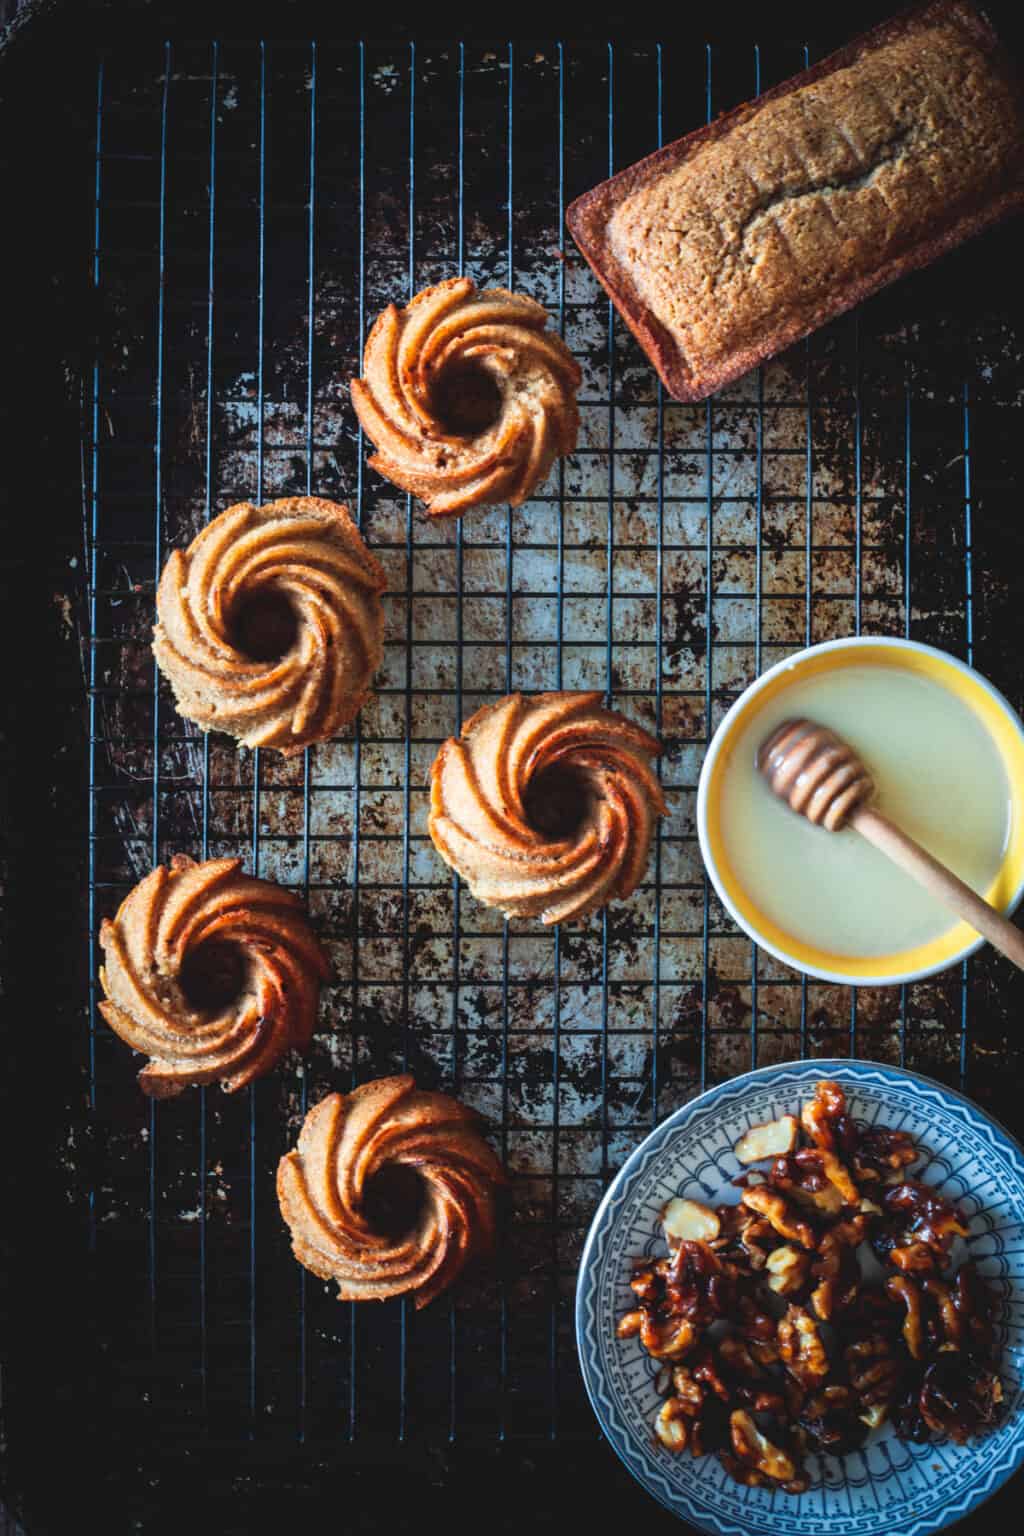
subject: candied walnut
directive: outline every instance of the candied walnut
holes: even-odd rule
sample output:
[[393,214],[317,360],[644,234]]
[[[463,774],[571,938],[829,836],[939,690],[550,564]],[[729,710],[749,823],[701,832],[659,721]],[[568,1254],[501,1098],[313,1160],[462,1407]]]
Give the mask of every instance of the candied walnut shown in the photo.
[[911,1241],[902,1246],[894,1246],[888,1252],[887,1257],[895,1267],[905,1273],[914,1274],[922,1274],[934,1271],[936,1264],[935,1256],[930,1248],[921,1242]]
[[671,1315],[661,1318],[647,1312],[639,1330],[640,1342],[651,1357],[658,1360],[675,1360],[683,1358],[693,1348],[698,1336],[697,1330],[689,1320]]
[[929,1342],[936,1347],[949,1347],[960,1348],[963,1334],[962,1320],[951,1288],[936,1276],[926,1275],[919,1282],[920,1290],[933,1303],[934,1319],[930,1318],[928,1324]]
[[988,1360],[992,1352],[994,1332],[992,1320],[994,1298],[989,1288],[980,1277],[973,1262],[968,1260],[958,1271],[953,1282],[954,1303],[961,1321],[961,1333],[965,1350],[972,1355]]
[[847,1145],[856,1134],[855,1129],[847,1114],[845,1094],[840,1085],[824,1079],[816,1085],[814,1098],[802,1106],[800,1117],[802,1127],[808,1139],[814,1146],[834,1151],[839,1146]]
[[753,1218],[745,1225],[740,1238],[740,1244],[750,1268],[756,1271],[762,1270],[766,1265],[770,1253],[777,1241],[777,1234],[769,1221],[751,1214]]
[[645,1318],[645,1313],[639,1310],[635,1310],[625,1314],[619,1321],[616,1330],[617,1339],[624,1340],[637,1336],[641,1331]]
[[808,1485],[793,1455],[773,1441],[760,1431],[748,1412],[736,1409],[730,1416],[730,1436],[735,1459],[745,1471],[753,1470],[769,1481],[790,1485],[788,1491],[801,1491]]
[[666,1296],[673,1309],[699,1327],[705,1327],[716,1319],[728,1314],[732,1297],[732,1277],[717,1254],[704,1242],[683,1239],[675,1251],[666,1286]]
[[675,1397],[669,1397],[662,1406],[656,1417],[654,1426],[655,1434],[660,1444],[676,1455],[685,1449],[689,1439],[691,1426],[689,1417],[683,1404]]
[[806,1249],[798,1248],[790,1244],[783,1244],[767,1255],[768,1286],[774,1293],[787,1297],[796,1294],[803,1289],[809,1277],[811,1262],[810,1256]]
[[815,1234],[809,1224],[798,1215],[782,1194],[764,1185],[744,1190],[741,1198],[744,1205],[765,1218],[782,1237],[798,1243],[808,1249],[816,1246]]
[[746,1342],[753,1358],[761,1366],[775,1365],[779,1359],[777,1340],[777,1321],[753,1296],[742,1294],[737,1297],[733,1320],[736,1330]]
[[819,1257],[811,1268],[817,1283],[811,1297],[813,1308],[820,1320],[829,1320],[837,1313],[848,1310],[856,1300],[860,1287],[860,1272],[855,1253],[856,1248],[866,1235],[868,1218],[858,1215],[846,1221],[838,1222],[824,1234],[819,1247]]
[[882,1421],[902,1382],[904,1367],[892,1338],[884,1332],[874,1330],[849,1343],[844,1350],[844,1359],[850,1383],[857,1397],[860,1418],[872,1428]]
[[816,1322],[804,1308],[790,1302],[785,1315],[778,1325],[777,1334],[780,1356],[787,1369],[804,1387],[809,1389],[827,1377],[830,1367],[828,1357]]
[[705,1394],[703,1386],[695,1377],[692,1368],[685,1366],[675,1366],[672,1372],[672,1382],[675,1398],[682,1406],[681,1411],[691,1418],[698,1418],[705,1403]]
[[944,1257],[948,1255],[954,1236],[968,1237],[970,1230],[958,1209],[936,1189],[917,1180],[908,1179],[887,1191],[884,1202],[886,1210],[903,1220],[909,1233]]
[[661,1299],[664,1293],[664,1279],[652,1264],[644,1264],[640,1267],[635,1269],[629,1283],[631,1288],[639,1300],[647,1302],[655,1302]]
[[920,1443],[929,1442],[932,1438],[932,1432],[921,1411],[921,1387],[924,1373],[922,1367],[914,1366],[909,1370],[898,1394],[891,1405],[890,1416],[895,1429],[900,1438]]
[[858,1416],[859,1402],[855,1393],[848,1385],[825,1385],[807,1397],[798,1415],[797,1422],[808,1443],[808,1448],[820,1453],[839,1456],[858,1448],[862,1444],[866,1434],[865,1426]]
[[741,1383],[734,1390],[734,1401],[741,1404],[752,1413],[764,1413],[769,1414],[784,1422],[788,1416],[788,1407],[784,1394],[779,1388],[753,1383]]
[[764,1370],[755,1360],[751,1354],[747,1341],[737,1334],[730,1334],[721,1339],[717,1346],[717,1357],[725,1373],[733,1378],[748,1382],[760,1380],[764,1377]]
[[739,1484],[750,1487],[763,1486],[768,1480],[766,1476],[760,1472],[753,1465],[749,1465],[727,1452],[721,1451],[719,1455],[719,1461],[728,1474]]
[[727,1402],[730,1395],[728,1386],[722,1379],[717,1361],[710,1347],[704,1343],[699,1354],[690,1365],[691,1375],[696,1382],[709,1387],[715,1396],[723,1402]]
[[916,1282],[902,1273],[890,1277],[886,1283],[886,1289],[889,1295],[902,1303],[906,1310],[902,1328],[903,1339],[909,1352],[914,1360],[924,1359],[926,1340],[925,1327],[921,1303],[921,1292]]
[[901,1182],[904,1169],[919,1158],[920,1154],[909,1133],[878,1126],[861,1129],[851,1158],[853,1174],[859,1183],[878,1184],[884,1185]]
[[804,1148],[793,1154],[793,1161],[804,1176],[804,1183],[806,1187],[806,1177],[804,1171],[820,1174],[838,1193],[842,1205],[856,1207],[860,1200],[860,1193],[848,1169],[834,1152],[826,1148]]
[[716,1214],[720,1223],[720,1236],[711,1246],[717,1253],[735,1263],[742,1272],[763,1270],[768,1252],[779,1240],[772,1226],[754,1211],[740,1202],[734,1205],[717,1207]]
[[844,1202],[841,1192],[826,1176],[819,1149],[803,1148],[799,1153],[777,1159],[770,1169],[768,1182],[770,1186],[801,1207],[821,1219],[836,1218],[842,1213]]
[[1001,1382],[995,1373],[968,1360],[959,1351],[945,1351],[927,1368],[922,1381],[919,1397],[920,1412],[925,1424],[935,1433],[962,1443],[981,1430],[995,1423],[1000,1416],[1003,1394]]

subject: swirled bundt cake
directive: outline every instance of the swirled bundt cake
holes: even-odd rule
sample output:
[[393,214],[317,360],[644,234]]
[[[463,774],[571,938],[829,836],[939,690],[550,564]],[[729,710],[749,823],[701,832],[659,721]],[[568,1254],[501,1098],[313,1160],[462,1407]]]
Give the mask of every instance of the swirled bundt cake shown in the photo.
[[463,726],[460,737],[446,740],[433,764],[428,830],[441,856],[467,881],[475,897],[511,917],[539,917],[548,925],[576,919],[632,892],[644,875],[657,816],[668,814],[663,792],[648,760],[662,751],[660,743],[646,731],[603,705],[601,693],[557,692],[527,698],[517,693],[476,712]]
[[295,497],[256,506],[244,502],[228,508],[203,529],[186,550],[171,554],[159,582],[153,646],[157,663],[172,684],[179,713],[204,729],[223,730],[248,746],[273,747],[288,756],[334,734],[355,717],[369,695],[371,678],[382,660],[384,574],[344,507],[321,498]]
[[426,502],[432,516],[459,515],[474,506],[501,502],[519,506],[545,477],[555,459],[574,450],[579,422],[576,396],[581,380],[580,368],[559,336],[547,331],[548,313],[534,299],[499,288],[478,291],[471,279],[463,277],[442,282],[418,293],[403,310],[392,304],[376,320],[365,346],[362,378],[351,382],[352,399],[363,429],[379,450],[369,463],[391,482]]
[[501,1164],[482,1137],[478,1114],[449,1096],[417,1089],[410,1075],[376,1079],[346,1095],[330,1094],[307,1113],[296,1149],[281,1158],[276,1186],[282,1214],[291,1231],[293,1251],[300,1263],[322,1279],[336,1281],[340,1300],[380,1300],[412,1292],[421,1308],[448,1286],[471,1258],[487,1256],[495,1240],[495,1189],[506,1180]]
[[320,982],[329,975],[327,960],[313,933],[299,897],[276,884],[241,873],[241,859],[225,858],[199,863],[178,854],[167,868],[159,865],[128,894],[113,920],[104,920],[99,937],[105,960],[99,975],[107,1000],[98,1006],[107,1023],[126,1043],[152,1059],[139,1075],[140,1087],[152,1097],[170,1097],[191,1085],[219,1081],[226,1091],[234,1091],[270,1070],[288,1048],[304,1049],[309,1043],[316,1015]]

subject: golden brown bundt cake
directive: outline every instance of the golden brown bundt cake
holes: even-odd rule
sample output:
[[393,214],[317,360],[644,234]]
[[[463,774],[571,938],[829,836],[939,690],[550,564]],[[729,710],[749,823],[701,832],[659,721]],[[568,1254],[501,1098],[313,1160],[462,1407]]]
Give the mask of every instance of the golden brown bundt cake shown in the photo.
[[374,1080],[346,1095],[330,1094],[307,1113],[296,1149],[281,1159],[276,1177],[279,1202],[298,1261],[322,1279],[337,1281],[339,1300],[380,1300],[411,1292],[421,1308],[448,1286],[471,1258],[489,1255],[495,1240],[495,1188],[506,1181],[501,1164],[481,1136],[476,1112],[443,1094],[418,1090],[411,1075]]
[[475,897],[511,917],[537,917],[549,925],[578,918],[632,892],[644,874],[657,816],[668,813],[663,793],[648,760],[662,750],[656,738],[604,705],[600,693],[558,692],[526,698],[516,693],[476,712],[462,727],[461,735],[444,743],[433,765],[429,833],[441,856],[467,881]]
[[320,983],[330,970],[298,897],[274,883],[242,874],[240,859],[223,858],[200,863],[178,854],[167,868],[159,865],[128,894],[113,920],[104,920],[99,935],[105,958],[99,977],[108,1000],[98,1006],[107,1023],[128,1044],[151,1059],[138,1078],[148,1095],[169,1098],[189,1085],[219,1081],[226,1091],[235,1091],[271,1069],[288,1048],[304,1049],[309,1043],[316,1016]]
[[351,382],[352,399],[363,429],[379,451],[368,462],[391,482],[423,500],[433,516],[458,515],[479,504],[521,504],[546,476],[555,458],[574,450],[579,422],[576,398],[581,371],[559,335],[547,332],[548,314],[534,299],[499,288],[478,291],[470,278],[443,281],[418,293],[403,310],[391,304],[374,323],[365,347],[362,378]]
[[354,718],[369,695],[371,678],[382,660],[384,574],[344,507],[321,498],[293,497],[257,507],[244,502],[228,508],[203,529],[186,550],[172,553],[159,581],[153,647],[157,663],[172,684],[179,713],[205,730],[220,729],[250,747],[273,747],[288,756],[333,735]]

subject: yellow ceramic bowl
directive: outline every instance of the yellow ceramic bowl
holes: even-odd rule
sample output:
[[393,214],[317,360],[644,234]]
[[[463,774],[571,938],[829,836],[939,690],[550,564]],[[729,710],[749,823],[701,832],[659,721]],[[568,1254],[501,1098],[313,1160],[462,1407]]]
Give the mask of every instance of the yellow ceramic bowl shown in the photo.
[[975,714],[1000,752],[1010,789],[1011,827],[1002,864],[985,897],[1001,911],[1011,912],[1024,893],[1024,726],[1005,698],[975,671],[947,653],[919,643],[897,639],[860,637],[828,642],[797,653],[766,672],[731,707],[711,742],[700,776],[697,806],[698,835],[705,865],[722,902],[735,920],[759,946],[799,971],[825,980],[857,985],[891,985],[918,980],[955,964],[974,952],[984,942],[970,926],[960,921],[940,936],[911,949],[859,959],[813,946],[790,934],[749,898],[729,863],[721,828],[721,786],[733,744],[760,710],[797,682],[850,667],[878,666],[907,668],[946,689]]

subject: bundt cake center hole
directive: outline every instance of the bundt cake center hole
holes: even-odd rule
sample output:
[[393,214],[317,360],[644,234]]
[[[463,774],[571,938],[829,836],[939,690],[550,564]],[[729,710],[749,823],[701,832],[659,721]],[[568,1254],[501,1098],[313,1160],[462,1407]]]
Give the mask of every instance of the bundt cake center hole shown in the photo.
[[374,1231],[385,1238],[396,1240],[408,1233],[417,1225],[425,1203],[426,1192],[422,1178],[415,1170],[401,1164],[391,1164],[377,1171],[365,1184],[363,1192],[363,1212],[367,1221]]
[[588,795],[585,787],[576,775],[563,767],[552,767],[535,775],[528,784],[524,798],[524,807],[529,824],[535,831],[553,840],[568,839],[577,832],[587,813]]
[[181,988],[190,1007],[200,1014],[218,1014],[238,998],[244,987],[246,975],[246,963],[240,950],[236,945],[225,942],[211,941],[200,945],[187,954],[179,976]]
[[284,595],[272,591],[253,594],[244,598],[232,615],[231,624],[233,643],[240,652],[253,661],[266,662],[279,660],[292,648],[298,633],[298,620],[294,608]]
[[456,436],[476,436],[484,432],[496,422],[501,412],[502,398],[500,389],[490,372],[478,364],[464,363],[444,370],[434,381],[431,392],[431,406],[445,431]]

